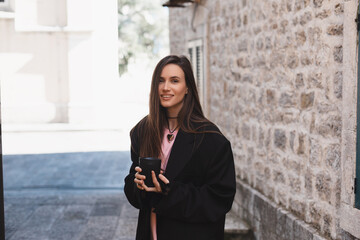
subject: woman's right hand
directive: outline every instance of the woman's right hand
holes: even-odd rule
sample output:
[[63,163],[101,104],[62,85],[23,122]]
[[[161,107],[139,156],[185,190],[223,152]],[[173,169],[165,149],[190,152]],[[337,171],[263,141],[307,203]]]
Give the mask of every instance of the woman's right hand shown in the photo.
[[146,176],[140,174],[142,170],[138,165],[136,168],[135,166],[135,170],[136,172],[134,182],[135,182],[138,189],[143,190],[144,190],[144,181],[146,178]]

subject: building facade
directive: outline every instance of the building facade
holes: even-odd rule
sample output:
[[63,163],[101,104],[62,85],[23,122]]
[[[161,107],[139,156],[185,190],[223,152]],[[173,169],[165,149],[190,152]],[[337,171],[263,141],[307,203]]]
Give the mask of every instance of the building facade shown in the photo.
[[358,40],[356,21],[358,0],[204,0],[183,8],[171,8],[169,13],[170,23],[170,53],[190,56],[196,73],[205,112],[209,118],[217,124],[232,143],[237,175],[237,193],[232,210],[248,223],[257,239],[360,239],[360,210],[354,205],[359,193],[354,192],[354,180],[356,176],[356,131]]
[[0,74],[2,97],[2,123],[90,123],[102,121],[104,117],[109,118],[109,113],[113,112],[116,94],[114,86],[118,80],[117,0],[105,1],[93,0],[89,1],[81,0],[74,1],[60,0],[1,0],[0,5]]

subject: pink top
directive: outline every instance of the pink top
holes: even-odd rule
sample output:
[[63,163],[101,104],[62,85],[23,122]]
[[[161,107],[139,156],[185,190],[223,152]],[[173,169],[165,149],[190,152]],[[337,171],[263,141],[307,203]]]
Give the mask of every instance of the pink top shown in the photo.
[[[162,141],[162,147],[161,145],[162,152],[160,157],[159,157],[161,160],[161,169],[165,172],[169,158],[173,144],[175,140],[178,130],[177,130],[172,133],[174,137],[173,138],[169,143],[167,136],[171,132],[166,128],[164,131],[164,135]],[[157,240],[156,225],[156,214],[152,211],[151,210],[150,220],[150,224],[152,240]]]

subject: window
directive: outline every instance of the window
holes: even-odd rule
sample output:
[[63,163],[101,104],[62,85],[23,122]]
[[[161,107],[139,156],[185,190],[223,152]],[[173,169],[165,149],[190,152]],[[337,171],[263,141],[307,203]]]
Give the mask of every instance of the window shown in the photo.
[[205,91],[204,76],[204,60],[203,47],[203,43],[201,39],[199,40],[188,41],[188,50],[190,61],[191,61],[194,74],[198,90],[200,101],[204,104]]
[[0,11],[8,11],[9,9],[8,10],[9,4],[9,0],[0,0]]

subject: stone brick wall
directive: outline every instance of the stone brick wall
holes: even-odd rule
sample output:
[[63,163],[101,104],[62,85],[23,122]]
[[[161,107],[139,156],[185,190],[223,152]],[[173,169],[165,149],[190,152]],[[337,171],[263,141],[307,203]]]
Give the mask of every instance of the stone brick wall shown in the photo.
[[[266,230],[266,213],[257,216],[254,211],[259,208],[254,199],[259,197],[272,206],[274,213],[280,212],[295,219],[305,234],[319,238],[336,239],[341,238],[352,239],[351,235],[343,231],[339,225],[339,216],[341,193],[341,174],[340,169],[341,159],[343,52],[344,0],[274,0],[270,1],[250,0],[203,0],[196,11],[201,7],[207,10],[205,23],[207,31],[202,37],[206,43],[207,61],[205,61],[209,95],[207,101],[209,105],[209,118],[217,124],[232,143],[239,186],[234,208],[253,228],[258,239],[294,239],[282,236],[282,231],[292,231],[293,225],[284,225],[280,232],[276,227]],[[170,36],[171,54],[187,54],[186,44],[194,35],[196,27],[192,26],[193,6],[182,9],[170,9]],[[270,237],[266,238],[260,233],[265,229]],[[264,216],[263,225],[259,226],[262,216]],[[251,201],[243,201],[251,195]]]

